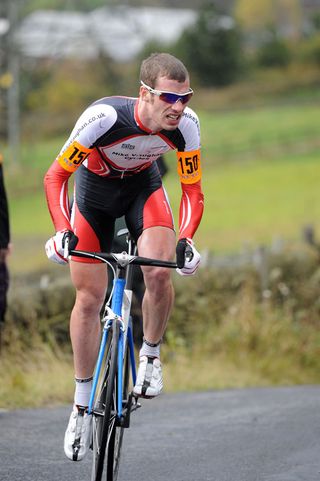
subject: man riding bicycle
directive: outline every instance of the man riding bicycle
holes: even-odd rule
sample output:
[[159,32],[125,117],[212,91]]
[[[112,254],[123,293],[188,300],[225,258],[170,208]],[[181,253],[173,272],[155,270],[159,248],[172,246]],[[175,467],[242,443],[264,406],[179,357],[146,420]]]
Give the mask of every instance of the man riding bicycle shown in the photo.
[[[66,143],[46,174],[44,182],[48,206],[57,233],[45,244],[48,258],[63,265],[68,261],[64,257],[64,243],[68,236],[70,249],[110,252],[114,233],[115,219],[124,215],[129,229],[137,243],[140,256],[169,260],[173,260],[176,252],[181,275],[193,275],[201,260],[192,240],[203,214],[203,195],[201,187],[200,134],[198,117],[187,105],[192,96],[188,72],[181,61],[168,53],[156,53],[144,60],[141,65],[139,98],[107,97],[94,102],[82,113]],[[90,443],[91,418],[86,411],[89,400],[93,375],[100,339],[100,325],[99,316],[107,284],[107,266],[95,260],[73,257],[70,262],[71,278],[76,290],[76,298],[70,321],[70,333],[74,357],[75,383],[74,405],[65,436],[64,450],[69,459],[82,460],[87,451]],[[163,387],[160,357],[160,345],[174,300],[174,292],[169,268],[142,267],[146,289],[142,304],[144,339],[139,355],[139,369],[133,394],[149,398],[157,396]],[[155,161],[161,155],[173,149],[177,151],[177,162],[182,190],[179,218],[179,235],[177,244],[170,205]],[[74,172],[75,176],[74,200],[70,216],[68,193],[68,179]],[[75,453],[73,446],[78,425],[82,429],[80,450]],[[191,254],[185,262],[186,250]]]

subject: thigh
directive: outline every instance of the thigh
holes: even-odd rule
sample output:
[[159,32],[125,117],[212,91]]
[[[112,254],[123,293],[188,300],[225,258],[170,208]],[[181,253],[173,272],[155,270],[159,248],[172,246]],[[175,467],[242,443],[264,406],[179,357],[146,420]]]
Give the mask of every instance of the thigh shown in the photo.
[[[139,255],[163,260],[173,261],[175,256],[175,244],[176,246],[175,234],[173,230],[165,227],[152,227],[143,231],[143,232],[138,241],[138,247]],[[161,281],[167,281],[171,275],[171,269],[161,268],[163,267],[143,266],[142,269],[145,283],[147,288],[153,288],[161,286]]]
[[136,240],[140,237],[145,230],[154,227],[163,227],[174,230],[174,223],[171,209],[167,195],[163,186],[155,185],[152,184],[148,187],[141,191],[126,214],[126,221],[130,231]]
[[[97,252],[110,252],[114,233],[115,219],[98,210],[88,206],[80,208],[74,201],[72,213],[72,227],[79,240],[76,249],[81,250]],[[90,264],[99,262],[99,261],[73,256],[73,260],[77,262],[88,263]]]
[[[117,217],[117,196],[118,188],[114,181],[103,179],[83,168],[76,177],[74,201],[72,208],[71,219],[71,225],[79,240],[77,245],[77,249],[98,252],[105,251],[110,252],[114,233],[115,218]],[[73,260],[85,263],[94,263],[98,261],[87,259],[74,257]]]
[[173,260],[175,256],[175,251],[176,241],[175,232],[170,228],[159,226],[157,227],[152,227],[144,230],[138,241],[138,245],[139,255],[146,257],[151,257],[164,260]]
[[88,305],[95,304],[100,308],[100,303],[104,300],[107,284],[107,267],[105,263],[94,264],[82,263],[71,261],[70,264],[70,271],[73,284],[77,291],[77,297],[84,300]]

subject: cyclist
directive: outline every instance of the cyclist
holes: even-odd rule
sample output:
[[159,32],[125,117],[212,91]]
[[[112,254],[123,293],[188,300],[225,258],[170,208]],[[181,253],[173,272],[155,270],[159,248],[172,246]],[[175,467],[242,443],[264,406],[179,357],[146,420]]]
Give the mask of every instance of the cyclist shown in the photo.
[[[64,257],[64,245],[67,237],[71,249],[95,251],[110,251],[113,238],[115,219],[124,215],[128,228],[137,242],[139,255],[173,261],[176,252],[181,268],[177,271],[182,275],[193,275],[201,260],[192,240],[203,214],[203,195],[201,187],[200,148],[200,133],[198,117],[187,105],[192,96],[188,71],[181,61],[168,53],[154,53],[141,63],[139,98],[132,98],[119,96],[103,98],[93,103],[82,113],[64,146],[46,174],[44,181],[48,207],[57,233],[45,243],[48,259],[63,264],[69,262]],[[93,260],[72,257],[70,264],[71,278],[76,290],[76,298],[70,321],[70,332],[74,358],[75,378],[74,404],[65,436],[64,449],[68,459],[82,460],[90,445],[91,416],[86,413],[91,389],[92,377],[100,340],[99,316],[107,284],[107,270],[105,265]],[[146,287],[142,305],[144,338],[139,354],[139,365],[134,394],[150,398],[160,394],[163,384],[160,357],[160,345],[174,300],[174,292],[169,268],[143,267],[144,282]],[[182,189],[182,195],[179,214],[179,234],[177,244],[171,210],[156,162],[159,156],[172,149],[177,150],[177,163]],[[71,216],[69,214],[68,179],[75,172],[75,190]],[[191,251],[191,256],[185,261],[185,251]]]

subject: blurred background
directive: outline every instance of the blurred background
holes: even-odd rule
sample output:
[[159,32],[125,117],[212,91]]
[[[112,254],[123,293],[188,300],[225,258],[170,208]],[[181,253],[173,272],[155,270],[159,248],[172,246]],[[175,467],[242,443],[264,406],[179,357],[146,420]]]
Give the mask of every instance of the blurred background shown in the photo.
[[[7,319],[3,331],[3,367],[9,374],[8,386],[29,392],[31,381],[24,370],[8,368],[17,353],[25,353],[31,367],[30,352],[34,352],[35,365],[42,358],[45,371],[64,372],[70,360],[67,321],[73,298],[67,269],[49,264],[44,253],[44,242],[54,233],[43,193],[43,176],[60,149],[82,110],[97,98],[112,95],[137,96],[140,61],[154,51],[167,51],[181,58],[189,70],[195,94],[190,105],[199,115],[202,136],[203,185],[207,207],[195,240],[204,258],[198,277],[191,280],[176,279],[177,301],[164,348],[168,368],[166,384],[169,389],[194,389],[232,386],[319,382],[320,254],[319,150],[320,96],[320,0],[238,0],[192,1],[124,1],[120,4],[114,0],[2,0],[0,6],[0,151],[4,158],[4,172],[9,204],[12,246],[9,264],[11,278]],[[174,154],[166,156],[168,171],[164,180],[177,220],[180,192]],[[202,375],[186,378],[183,364],[191,356]],[[67,379],[56,398],[64,401],[70,386]],[[41,394],[41,402],[48,402],[47,398]]]

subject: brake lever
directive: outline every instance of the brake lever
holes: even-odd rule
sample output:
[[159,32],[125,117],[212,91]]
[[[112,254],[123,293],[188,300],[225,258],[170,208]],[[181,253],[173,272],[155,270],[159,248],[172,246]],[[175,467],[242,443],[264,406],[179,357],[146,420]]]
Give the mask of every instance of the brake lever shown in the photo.
[[68,259],[69,255],[69,236],[66,236],[66,237],[64,241],[64,253],[63,255],[65,259]]

